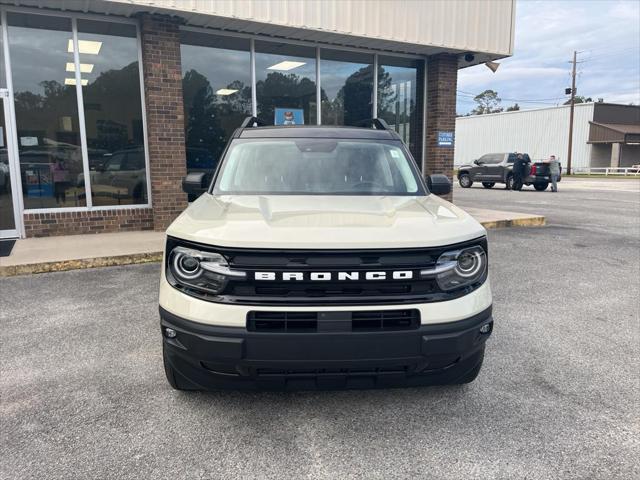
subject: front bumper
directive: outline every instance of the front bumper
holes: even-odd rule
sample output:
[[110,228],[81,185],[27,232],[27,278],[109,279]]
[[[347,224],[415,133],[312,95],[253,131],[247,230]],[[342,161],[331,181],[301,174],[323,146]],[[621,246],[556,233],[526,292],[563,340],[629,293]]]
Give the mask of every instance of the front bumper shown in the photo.
[[[491,332],[493,321],[490,307],[477,314],[465,319],[447,323],[423,325],[414,330],[361,332],[268,333],[249,331],[245,328],[216,326],[194,322],[175,315],[160,307],[165,359],[175,372],[182,387],[196,389],[270,389],[365,388],[438,384],[451,383],[472,371],[482,360],[485,343]],[[167,338],[163,332],[168,326],[177,332],[176,338]],[[490,324],[489,333],[480,333],[480,327]]]

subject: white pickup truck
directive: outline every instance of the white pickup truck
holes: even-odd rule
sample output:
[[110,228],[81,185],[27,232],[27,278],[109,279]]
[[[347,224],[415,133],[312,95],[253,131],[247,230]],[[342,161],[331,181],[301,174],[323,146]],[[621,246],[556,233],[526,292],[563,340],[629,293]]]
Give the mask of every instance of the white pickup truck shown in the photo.
[[203,184],[206,173],[190,173],[183,182],[185,192],[200,196],[168,227],[159,298],[165,372],[171,387],[182,390],[241,389],[269,388],[284,389],[364,388],[468,383],[477,377],[493,325],[486,230],[468,214],[436,195],[450,193],[451,183],[444,175],[431,175],[425,182],[402,140],[380,120],[372,120],[374,128],[304,126],[259,127],[257,119],[250,118],[233,134],[210,184]]

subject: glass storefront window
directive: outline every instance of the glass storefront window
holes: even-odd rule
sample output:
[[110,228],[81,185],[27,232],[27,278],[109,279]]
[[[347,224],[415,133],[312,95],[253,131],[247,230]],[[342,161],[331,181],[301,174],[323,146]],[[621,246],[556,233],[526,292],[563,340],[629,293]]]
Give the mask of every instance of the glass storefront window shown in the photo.
[[68,46],[72,38],[71,19],[9,12],[7,16],[9,46],[14,95],[21,178],[25,209],[86,206],[75,82],[70,81],[74,76],[67,71],[67,65],[74,62],[72,49]]
[[[139,68],[135,25],[79,19],[77,23],[80,68],[89,163],[92,201],[94,206],[144,204],[148,203]],[[69,77],[75,78],[75,64],[67,67]]]
[[373,78],[373,55],[343,51],[337,51],[321,49],[320,74],[322,115],[322,124],[329,125],[343,125],[356,126],[359,122],[372,118]]
[[228,140],[245,117],[251,115],[251,95],[250,44],[249,40],[184,31],[181,34],[181,52],[183,97],[185,114],[185,135],[187,172],[202,171],[212,174]]
[[270,42],[255,41],[255,48],[257,112],[259,118],[269,124],[300,124],[313,125],[317,124],[316,77],[316,49],[312,47]]
[[377,111],[378,117],[384,119],[401,137],[408,146],[416,159],[420,157],[416,143],[417,138],[422,133],[416,131],[418,124],[416,115],[419,110],[417,103],[418,60],[395,57],[381,57],[379,58],[378,77],[378,100]]

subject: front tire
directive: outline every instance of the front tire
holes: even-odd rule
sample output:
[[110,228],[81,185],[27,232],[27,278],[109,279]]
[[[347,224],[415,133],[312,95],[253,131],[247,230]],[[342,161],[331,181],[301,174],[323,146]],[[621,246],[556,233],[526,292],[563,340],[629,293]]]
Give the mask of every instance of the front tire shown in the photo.
[[470,175],[467,173],[463,173],[458,176],[460,186],[463,188],[469,188],[473,185],[473,181],[471,179]]
[[534,186],[535,190],[540,191],[545,191],[547,188],[549,184],[548,182],[544,182],[542,183],[534,183]]
[[494,187],[495,183],[496,182],[482,182],[483,187],[487,189],[490,189]]
[[513,179],[513,175],[508,175],[506,179],[505,185],[505,189],[510,190],[512,190],[514,181]]

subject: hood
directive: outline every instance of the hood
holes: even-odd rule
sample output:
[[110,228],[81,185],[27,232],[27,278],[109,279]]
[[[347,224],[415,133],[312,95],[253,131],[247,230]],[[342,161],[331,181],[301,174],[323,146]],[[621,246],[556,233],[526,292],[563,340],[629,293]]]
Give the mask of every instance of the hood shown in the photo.
[[244,248],[338,249],[343,248],[404,248],[437,246],[461,242],[486,235],[485,229],[467,213],[434,195],[416,197],[404,196],[291,196],[271,195],[214,196],[205,193],[182,213],[167,230],[167,235],[209,245]]

